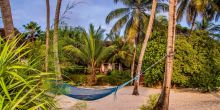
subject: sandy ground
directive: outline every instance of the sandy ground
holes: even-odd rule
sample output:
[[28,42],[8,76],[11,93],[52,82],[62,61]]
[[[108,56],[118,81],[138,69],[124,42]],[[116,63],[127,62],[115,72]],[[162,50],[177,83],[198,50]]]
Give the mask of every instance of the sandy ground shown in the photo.
[[[134,87],[126,87],[118,91],[116,100],[115,101],[114,95],[111,95],[102,99],[96,101],[92,101],[86,102],[88,106],[88,110],[139,110],[139,108],[142,104],[146,104],[148,99],[148,96],[152,94],[160,93],[160,89],[156,89],[148,88],[141,87],[139,88],[140,94],[139,96],[133,96],[131,95],[133,88]],[[171,89],[170,100],[170,110],[220,110],[220,93],[202,93],[195,91],[187,89],[173,89],[172,91]],[[63,109],[60,110],[74,110],[72,107],[79,101],[62,95],[57,97],[59,107]]]

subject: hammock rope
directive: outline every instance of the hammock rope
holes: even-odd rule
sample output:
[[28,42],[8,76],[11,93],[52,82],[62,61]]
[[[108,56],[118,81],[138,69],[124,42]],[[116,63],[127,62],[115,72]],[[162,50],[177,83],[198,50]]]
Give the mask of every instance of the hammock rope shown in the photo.
[[76,99],[88,101],[97,100],[107,96],[113,93],[115,93],[116,96],[116,92],[120,89],[124,87],[135,80],[138,80],[141,75],[147,71],[155,66],[167,57],[169,55],[166,55],[160,59],[152,65],[146,69],[141,73],[135,76],[135,77],[128,81],[118,86],[110,88],[102,89],[95,89],[81,88],[75,87],[70,85],[66,83],[60,84],[57,86],[57,84],[55,88],[61,89],[62,93],[63,94],[65,95]]

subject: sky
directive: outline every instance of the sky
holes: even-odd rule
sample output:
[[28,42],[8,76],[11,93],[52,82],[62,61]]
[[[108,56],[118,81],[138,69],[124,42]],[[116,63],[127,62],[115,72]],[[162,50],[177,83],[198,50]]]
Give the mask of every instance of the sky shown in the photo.
[[[105,18],[110,11],[116,8],[121,7],[122,7],[122,5],[113,3],[113,0],[63,0],[61,12],[61,15],[69,2],[71,3],[74,2],[76,3],[81,2],[73,8],[70,13],[67,14],[67,15],[69,19],[66,19],[65,22],[67,22],[69,26],[81,26],[87,28],[88,28],[89,24],[91,23],[95,25],[96,27],[101,26],[107,31],[109,31],[112,26],[112,24],[108,25],[105,24]],[[37,22],[41,27],[42,30],[45,30],[46,20],[46,7],[45,0],[10,0],[11,4],[13,19],[14,24],[16,28],[17,28],[21,31],[24,31],[23,25],[28,23],[31,21]],[[56,1],[57,0],[50,0],[51,10],[51,22],[53,22],[53,19],[55,15]],[[0,27],[3,27],[2,21],[0,21]]]
[[[79,3],[79,4],[74,7],[71,11],[72,12],[67,14],[67,15],[69,19],[66,19],[65,22],[70,26],[76,27],[77,26],[81,26],[87,28],[88,28],[89,24],[91,23],[95,25],[96,27],[101,26],[108,32],[110,32],[109,31],[113,25],[113,23],[112,23],[108,25],[105,24],[105,18],[111,10],[124,6],[121,4],[116,4],[111,0],[63,0],[61,11],[61,15],[62,14],[67,4],[72,2]],[[31,21],[37,22],[41,27],[42,30],[45,30],[46,20],[46,5],[45,0],[10,0],[11,4],[12,11],[14,24],[16,28],[23,32],[24,30],[23,25],[28,23]],[[56,0],[50,0],[51,10],[51,24],[52,24],[55,13],[56,4]],[[184,21],[180,23],[184,26],[188,26],[187,25]],[[3,27],[2,21],[0,21],[0,27]]]

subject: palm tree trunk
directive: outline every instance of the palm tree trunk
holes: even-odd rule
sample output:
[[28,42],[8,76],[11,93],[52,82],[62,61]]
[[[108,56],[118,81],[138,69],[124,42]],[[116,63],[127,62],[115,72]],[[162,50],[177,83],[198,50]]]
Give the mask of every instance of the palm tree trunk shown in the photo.
[[88,66],[88,67],[90,71],[91,76],[89,78],[89,84],[87,85],[91,86],[95,84],[96,84],[96,75],[95,64],[92,63],[92,64]]
[[[146,34],[144,41],[142,45],[142,47],[139,58],[137,67],[136,71],[137,75],[140,75],[142,66],[142,63],[145,52],[149,38],[151,34],[153,25],[156,12],[157,4],[157,0],[153,0],[152,9],[150,18]],[[139,83],[139,77],[138,80],[136,80],[134,84],[133,95],[139,95],[138,89]]]
[[62,0],[57,0],[57,4],[56,9],[54,23],[54,33],[53,44],[54,60],[55,72],[57,75],[57,79],[60,80],[62,79],[61,74],[60,64],[59,62],[58,47],[58,35],[59,21],[61,6]]
[[191,33],[194,29],[196,21],[197,14],[196,10],[193,15],[192,24],[190,31],[190,35]]
[[[137,49],[136,51],[136,45],[137,45],[135,41],[135,43],[134,46],[135,44],[134,48],[133,53],[134,51],[133,56],[131,68],[131,76],[132,80],[134,77],[134,73],[135,69],[134,71],[135,67],[135,63],[136,57],[136,53]],[[131,85],[133,85],[132,83]]]
[[168,110],[169,108],[169,98],[171,85],[171,81],[173,69],[174,52],[175,34],[176,16],[176,10],[177,0],[170,0],[169,3],[169,20],[168,31],[167,48],[167,55],[168,55],[166,59],[165,71],[164,78],[163,88],[162,89],[161,94],[155,107],[154,110]]
[[13,36],[14,32],[14,28],[12,16],[10,2],[9,0],[0,0],[0,4],[2,16],[4,27],[5,32],[5,36],[9,37],[10,40]]
[[49,52],[49,46],[50,32],[50,1],[48,0],[46,0],[46,14],[47,12],[46,17],[47,15],[46,19],[47,23],[46,32],[46,49],[45,64],[45,69],[47,73],[48,71],[48,58],[49,54],[48,56]]

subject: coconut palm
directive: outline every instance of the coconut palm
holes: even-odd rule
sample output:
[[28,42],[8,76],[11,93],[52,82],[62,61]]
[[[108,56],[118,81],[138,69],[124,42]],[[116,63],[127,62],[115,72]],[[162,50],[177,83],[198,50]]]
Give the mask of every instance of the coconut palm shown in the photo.
[[65,50],[72,53],[73,55],[77,57],[86,64],[88,64],[88,70],[91,75],[90,82],[91,86],[92,85],[96,83],[96,68],[109,56],[114,49],[115,48],[114,46],[106,47],[104,45],[103,40],[102,42],[104,30],[99,27],[96,31],[93,25],[91,23],[88,34],[85,30],[84,30],[81,36],[84,41],[84,45],[83,43],[80,47],[77,47],[73,45],[69,45],[64,47]]
[[[136,72],[137,75],[140,75],[142,67],[142,64],[144,56],[148,41],[150,37],[152,30],[155,16],[157,7],[157,0],[153,0],[152,8],[150,18],[146,32],[145,38],[143,42],[139,58],[137,67]],[[135,83],[133,93],[133,95],[139,95],[138,89],[139,81],[140,80],[136,80]]]
[[176,19],[176,12],[177,0],[170,0],[169,3],[169,20],[168,31],[167,48],[167,55],[165,69],[164,80],[162,90],[160,96],[156,105],[154,109],[155,110],[168,110],[169,108],[169,97],[171,85],[171,81],[173,70],[174,52],[175,37]]
[[45,69],[47,73],[48,71],[48,56],[49,52],[48,54],[49,49],[49,45],[50,35],[50,1],[48,0],[46,0],[46,20],[47,24],[46,29],[46,49],[45,64]]
[[114,51],[112,53],[108,59],[109,62],[114,63],[119,63],[124,65],[128,67],[132,66],[131,65],[132,58],[133,54],[132,56],[132,50],[131,46],[126,43],[124,37],[119,35],[120,34],[114,33],[109,33],[111,34],[107,34],[106,40],[107,38],[106,42],[110,42],[108,41],[109,39],[112,46],[113,44],[115,47]]
[[23,26],[27,32],[25,34],[26,39],[30,39],[31,42],[33,42],[36,37],[39,36],[40,36],[41,32],[41,29],[40,28],[42,27],[38,26],[39,25],[35,22],[31,21],[31,22],[25,25],[23,25]]
[[215,0],[180,0],[179,6],[177,12],[177,21],[181,21],[186,14],[187,22],[190,26],[191,24],[191,30],[193,30],[196,22],[196,18],[200,15],[200,16],[205,17],[209,20],[217,19],[216,20],[216,21],[218,20],[220,13],[219,1]]
[[[136,48],[139,40],[140,42],[141,38],[143,38],[147,23],[148,17],[148,16],[145,12],[150,10],[152,8],[150,8],[152,4],[152,0],[114,0],[115,3],[121,2],[121,3],[126,6],[123,8],[116,9],[110,12],[106,18],[106,23],[108,24],[115,19],[119,18],[118,19],[114,25],[111,30],[111,32],[116,32],[120,31],[124,26],[125,28],[124,34],[125,36],[127,41],[133,45],[134,47],[133,53],[133,57],[131,69],[131,76],[132,78],[134,74],[134,70],[136,59]],[[166,9],[167,5],[166,5],[163,3],[159,3],[157,9]]]
[[58,35],[59,37],[58,32],[59,24],[60,12],[61,8],[62,0],[57,0],[56,10],[55,14],[54,25],[54,31],[53,42],[53,46],[54,60],[55,72],[57,75],[57,79],[60,80],[62,79],[61,74],[60,64],[59,60],[58,47]]
[[216,25],[210,21],[206,20],[208,19],[203,18],[202,22],[196,22],[196,26],[195,29],[198,30],[206,30],[209,34],[210,37],[215,38],[217,37],[220,38],[220,34],[219,36],[220,32],[220,25]]
[[12,16],[10,2],[9,0],[0,0],[0,5],[2,16],[4,27],[5,32],[5,36],[11,37],[13,36],[9,36],[9,35],[13,34],[14,30],[14,28]]

